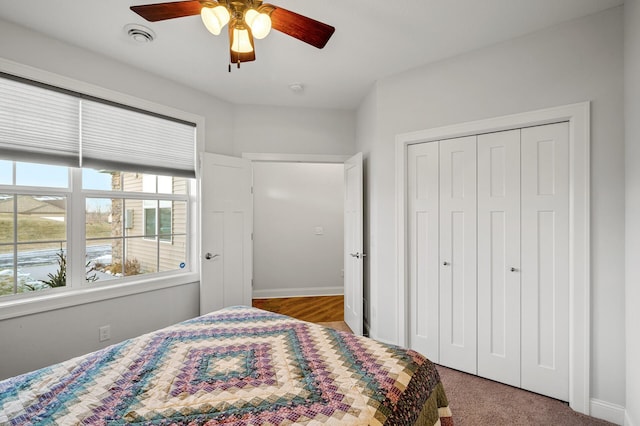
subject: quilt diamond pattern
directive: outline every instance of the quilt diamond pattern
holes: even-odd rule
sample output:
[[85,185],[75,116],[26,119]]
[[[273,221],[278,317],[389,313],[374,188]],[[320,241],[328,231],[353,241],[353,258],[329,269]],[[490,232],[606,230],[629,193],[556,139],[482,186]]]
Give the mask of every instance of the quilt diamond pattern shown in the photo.
[[414,424],[432,395],[438,396],[437,407],[446,407],[446,400],[433,365],[418,353],[249,307],[233,307],[202,316],[45,369],[0,382],[0,424],[75,424],[114,425],[122,424],[257,425],[296,425],[347,424],[351,425]]

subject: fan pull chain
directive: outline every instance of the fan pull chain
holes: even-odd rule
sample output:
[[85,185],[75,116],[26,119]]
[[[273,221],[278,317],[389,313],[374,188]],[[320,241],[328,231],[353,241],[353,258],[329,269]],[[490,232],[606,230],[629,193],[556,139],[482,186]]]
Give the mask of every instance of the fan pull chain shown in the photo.
[[[228,71],[230,74],[232,67],[231,61],[228,65]],[[240,69],[241,63],[240,59],[238,59],[237,64],[237,68]]]

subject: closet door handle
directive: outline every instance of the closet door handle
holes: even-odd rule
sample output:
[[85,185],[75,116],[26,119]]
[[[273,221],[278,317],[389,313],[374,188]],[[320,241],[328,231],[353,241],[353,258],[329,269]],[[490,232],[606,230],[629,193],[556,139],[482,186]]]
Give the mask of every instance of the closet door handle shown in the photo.
[[512,272],[517,272],[518,270],[517,268],[513,267],[511,267],[510,270]]
[[443,266],[448,266],[451,264],[449,262],[445,261],[443,262]]

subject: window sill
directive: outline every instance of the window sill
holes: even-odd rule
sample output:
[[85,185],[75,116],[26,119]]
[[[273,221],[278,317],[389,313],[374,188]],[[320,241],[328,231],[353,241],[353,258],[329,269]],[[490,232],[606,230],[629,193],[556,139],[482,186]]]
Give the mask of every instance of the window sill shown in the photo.
[[199,275],[193,272],[176,275],[158,277],[90,288],[85,288],[42,294],[32,297],[14,299],[0,302],[0,320],[2,320],[85,304],[121,297],[153,291],[199,282]]

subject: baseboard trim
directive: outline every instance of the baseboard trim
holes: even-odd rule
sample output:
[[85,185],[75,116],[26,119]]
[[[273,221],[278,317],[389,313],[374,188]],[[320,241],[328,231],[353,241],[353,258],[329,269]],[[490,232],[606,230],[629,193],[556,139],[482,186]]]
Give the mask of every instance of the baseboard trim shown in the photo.
[[342,286],[336,287],[315,287],[303,288],[281,289],[253,290],[252,298],[275,298],[298,297],[321,296],[327,296],[342,295],[344,294],[344,290]]
[[625,415],[624,426],[635,426],[635,425],[631,419],[631,418],[628,411],[625,411]]
[[596,399],[592,398],[590,401],[590,415],[594,417],[614,423],[618,425],[625,425],[626,423],[625,419],[626,415],[624,407],[619,405]]

